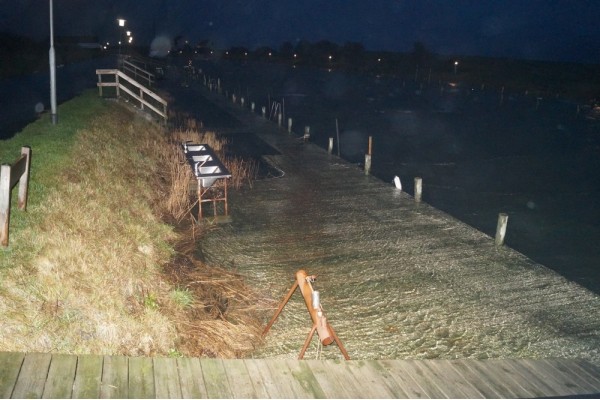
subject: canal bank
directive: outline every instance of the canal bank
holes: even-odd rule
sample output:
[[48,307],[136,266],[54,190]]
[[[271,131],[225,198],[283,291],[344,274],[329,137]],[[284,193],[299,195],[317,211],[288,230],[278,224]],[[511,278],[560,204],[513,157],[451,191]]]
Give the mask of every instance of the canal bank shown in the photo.
[[[224,121],[231,116],[237,122],[221,127],[218,120],[204,124],[207,128],[247,142],[264,152],[262,159],[278,173],[230,195],[231,223],[216,226],[200,243],[200,250],[207,262],[240,272],[254,285],[278,302],[291,287],[294,274],[299,268],[319,276],[314,287],[321,292],[321,301],[329,319],[353,359],[440,358],[582,358],[600,363],[600,297],[507,247],[496,247],[493,238],[424,203],[416,203],[412,197],[379,179],[365,175],[362,170],[310,143],[305,143],[247,108],[243,110],[229,99],[194,84],[187,87],[173,87],[174,105],[203,121],[201,104],[210,103],[212,112],[205,115],[208,122],[215,108]],[[312,325],[300,295],[294,295],[269,333],[264,346],[255,352],[254,357],[295,359]],[[342,358],[336,346],[320,348],[314,339],[305,357]],[[182,95],[193,101],[177,102]]]

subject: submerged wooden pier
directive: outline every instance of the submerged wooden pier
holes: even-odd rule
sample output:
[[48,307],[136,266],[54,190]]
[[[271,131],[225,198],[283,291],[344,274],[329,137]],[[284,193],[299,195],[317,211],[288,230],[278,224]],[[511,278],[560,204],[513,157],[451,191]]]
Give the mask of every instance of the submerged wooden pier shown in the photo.
[[155,358],[139,357],[47,354],[0,353],[0,398],[508,398],[600,396],[600,368],[582,360],[549,359],[545,360],[376,360],[369,361],[299,360],[284,359],[274,360],[241,359],[231,360],[188,358]]

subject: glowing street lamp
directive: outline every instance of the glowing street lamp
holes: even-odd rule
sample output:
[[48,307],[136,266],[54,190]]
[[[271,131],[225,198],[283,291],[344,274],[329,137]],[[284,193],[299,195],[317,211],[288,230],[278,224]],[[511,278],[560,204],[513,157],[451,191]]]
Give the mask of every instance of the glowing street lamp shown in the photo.
[[456,76],[457,72],[457,68],[459,63],[460,62],[456,61],[454,63],[454,73]]
[[121,51],[122,35],[123,29],[125,26],[126,20],[124,19],[119,18],[118,20],[117,18],[118,26],[120,27],[119,32],[119,56],[121,55]]

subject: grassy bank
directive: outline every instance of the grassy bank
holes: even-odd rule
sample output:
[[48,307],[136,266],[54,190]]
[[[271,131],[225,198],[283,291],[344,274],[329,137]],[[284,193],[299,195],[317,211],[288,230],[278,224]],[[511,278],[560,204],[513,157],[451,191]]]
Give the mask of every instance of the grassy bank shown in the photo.
[[[191,208],[190,195],[181,200],[182,173],[189,172],[173,138],[183,132],[167,132],[118,103],[101,100],[91,91],[58,107],[59,124],[53,127],[46,115],[0,146],[0,162],[13,162],[23,145],[32,146],[32,159],[28,210],[24,213],[16,209],[14,196],[10,230],[10,247],[0,251],[0,350],[9,351],[148,355],[159,354],[232,357],[242,356],[259,344],[259,317],[262,302],[237,273],[208,267],[194,259],[194,238],[205,232],[206,226],[186,223],[185,211]],[[202,133],[187,129],[182,134],[200,139]]]

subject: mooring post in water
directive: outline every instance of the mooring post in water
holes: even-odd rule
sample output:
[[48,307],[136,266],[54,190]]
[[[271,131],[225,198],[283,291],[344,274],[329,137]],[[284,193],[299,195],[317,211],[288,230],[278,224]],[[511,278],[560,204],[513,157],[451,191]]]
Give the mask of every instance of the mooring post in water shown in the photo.
[[333,150],[333,137],[331,137],[329,138],[328,149],[328,154],[331,155]]
[[310,138],[310,126],[305,126],[304,131],[304,133],[303,138],[304,142],[308,142]]
[[297,288],[299,288],[304,299],[308,311],[313,322],[313,325],[307,337],[299,355],[298,359],[303,359],[305,353],[316,331],[322,344],[326,346],[335,342],[338,346],[345,359],[349,360],[350,358],[344,346],[325,316],[320,301],[319,292],[314,290],[312,284],[317,279],[315,275],[309,275],[303,270],[298,270],[295,275],[296,281],[283,299],[274,315],[265,328],[262,334],[263,338],[266,335]]
[[281,127],[282,125],[282,117],[283,117],[281,112],[278,112],[277,117],[278,122],[278,126]]
[[255,111],[255,102],[251,102],[251,110],[253,114]]
[[265,118],[266,118],[266,107],[264,106],[262,106],[262,117]]
[[244,97],[241,97],[240,102],[241,102],[241,106],[243,109],[245,101]]
[[288,133],[292,133],[292,119],[290,116],[288,119],[288,124],[287,122],[288,128]]
[[508,215],[504,213],[500,213],[498,217],[498,221],[497,225],[495,241],[496,246],[503,246],[507,228]]
[[368,150],[366,155],[365,153],[365,163],[364,167],[365,175],[369,175],[370,174],[372,158],[372,136],[369,136],[368,141]]
[[414,194],[414,198],[415,202],[419,203],[421,202],[422,194],[422,178],[420,177],[415,177],[414,180],[414,187],[415,185]]

